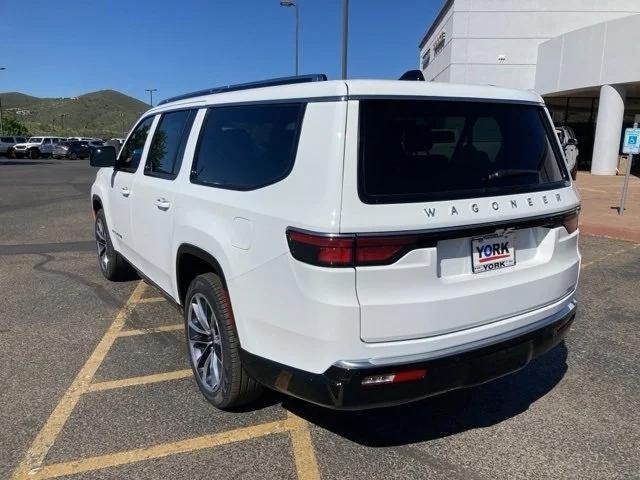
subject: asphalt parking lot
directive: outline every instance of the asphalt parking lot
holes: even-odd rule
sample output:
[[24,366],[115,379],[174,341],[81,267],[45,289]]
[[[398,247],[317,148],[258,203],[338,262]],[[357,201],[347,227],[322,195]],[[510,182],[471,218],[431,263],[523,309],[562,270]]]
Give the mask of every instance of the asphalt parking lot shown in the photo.
[[333,412],[272,393],[251,408],[232,413],[219,412],[204,401],[191,377],[178,312],[159,297],[158,292],[141,282],[109,283],[101,277],[96,263],[88,191],[94,172],[85,161],[0,159],[0,406],[0,478],[214,478],[389,479],[640,478],[640,327],[640,244],[583,236],[581,243],[583,257],[578,316],[566,342],[521,371],[480,387],[457,391],[402,407],[359,412]]

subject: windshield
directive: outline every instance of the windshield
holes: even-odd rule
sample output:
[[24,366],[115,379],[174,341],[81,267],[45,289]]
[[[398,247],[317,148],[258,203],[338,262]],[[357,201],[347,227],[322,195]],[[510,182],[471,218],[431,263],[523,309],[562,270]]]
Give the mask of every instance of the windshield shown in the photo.
[[31,137],[30,139],[29,137],[28,143],[41,143],[43,139],[42,137]]
[[365,100],[360,102],[359,194],[364,203],[391,203],[470,198],[549,189],[569,185],[566,169],[562,165],[553,131],[545,118],[543,109],[536,105],[485,102],[479,101],[406,100]]

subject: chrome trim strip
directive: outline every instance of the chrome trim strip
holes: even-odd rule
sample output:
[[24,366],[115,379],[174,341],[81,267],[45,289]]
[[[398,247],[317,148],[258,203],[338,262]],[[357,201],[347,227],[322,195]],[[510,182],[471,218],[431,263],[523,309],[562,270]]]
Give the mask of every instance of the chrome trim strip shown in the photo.
[[353,369],[363,369],[410,363],[414,363],[422,361],[433,360],[440,358],[463,353],[512,339],[542,328],[559,320],[568,315],[576,308],[577,302],[574,297],[562,309],[554,314],[535,322],[521,327],[517,329],[494,336],[456,346],[423,353],[400,356],[359,360],[342,360],[334,363],[333,365],[340,368]]
[[532,222],[549,219],[550,220],[573,214],[581,210],[581,205],[579,204],[567,209],[533,216],[521,216],[516,218],[479,223],[471,223],[463,225],[409,230],[370,232],[352,232],[359,236],[402,235],[410,235],[433,234],[456,232],[466,236],[466,231],[481,229],[492,227],[499,229],[506,226],[512,226],[517,229],[520,228],[529,228],[526,224]]

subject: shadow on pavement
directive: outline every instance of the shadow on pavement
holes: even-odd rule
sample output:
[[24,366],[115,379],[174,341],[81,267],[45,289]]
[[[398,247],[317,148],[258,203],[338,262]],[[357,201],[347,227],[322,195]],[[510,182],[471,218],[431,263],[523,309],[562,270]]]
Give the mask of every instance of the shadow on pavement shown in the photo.
[[283,407],[314,424],[357,443],[372,447],[384,447],[404,445],[445,437],[473,429],[494,425],[526,411],[530,405],[547,394],[563,377],[567,369],[567,347],[562,343],[518,372],[479,386],[454,391],[420,401],[395,407],[351,412],[333,411],[291,398],[283,398]]

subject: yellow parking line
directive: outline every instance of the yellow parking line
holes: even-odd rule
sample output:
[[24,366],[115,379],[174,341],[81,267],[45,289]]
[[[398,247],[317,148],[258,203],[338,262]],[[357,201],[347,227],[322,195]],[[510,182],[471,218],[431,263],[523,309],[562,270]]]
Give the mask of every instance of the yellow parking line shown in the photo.
[[89,385],[86,391],[91,392],[101,391],[132,386],[154,383],[191,377],[192,373],[192,369],[184,369],[186,370],[181,370],[156,374],[127,378],[116,380],[93,383]]
[[287,420],[277,421],[215,434],[207,435],[195,438],[138,449],[99,456],[63,463],[48,465],[34,472],[29,478],[35,480],[46,479],[75,474],[165,457],[171,455],[191,452],[211,448],[222,445],[248,440],[254,438],[288,431],[290,427]]
[[292,428],[291,433],[294,457],[298,478],[301,480],[320,480],[320,475],[314,448],[311,437],[308,422],[288,411],[288,419]]
[[28,473],[33,469],[41,466],[49,450],[60,433],[82,394],[86,391],[96,372],[136,304],[146,289],[146,283],[140,281],[95,349],[57,405],[27,451],[23,459],[14,473],[13,478],[17,480],[31,478]]
[[141,304],[150,303],[154,303],[166,301],[167,300],[163,297],[147,297],[149,298],[144,298],[140,299],[137,303]]
[[118,333],[120,337],[134,336],[139,335],[156,333],[167,332],[182,330],[184,329],[184,325],[181,323],[179,324],[174,324],[156,327],[152,327],[139,329],[123,330]]

